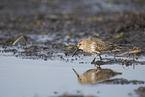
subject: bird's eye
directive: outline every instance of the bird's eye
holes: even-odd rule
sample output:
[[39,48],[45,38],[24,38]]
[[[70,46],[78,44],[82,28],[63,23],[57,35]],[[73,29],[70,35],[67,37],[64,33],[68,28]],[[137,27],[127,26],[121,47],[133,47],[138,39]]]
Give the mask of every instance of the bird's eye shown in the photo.
[[81,44],[78,45],[81,46]]

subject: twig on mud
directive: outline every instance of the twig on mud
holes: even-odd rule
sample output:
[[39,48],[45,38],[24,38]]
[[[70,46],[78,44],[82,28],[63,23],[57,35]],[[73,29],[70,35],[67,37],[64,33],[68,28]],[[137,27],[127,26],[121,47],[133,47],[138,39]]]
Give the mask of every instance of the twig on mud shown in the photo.
[[13,46],[14,45],[21,39],[23,39],[23,40],[26,45],[26,42],[24,36],[20,36],[18,39],[13,42]]
[[[141,49],[139,49],[135,46],[134,48],[133,46],[133,49],[129,51],[119,54],[115,55],[118,56],[122,56],[126,54],[134,54],[142,52],[141,51]],[[137,50],[134,50],[135,49]]]

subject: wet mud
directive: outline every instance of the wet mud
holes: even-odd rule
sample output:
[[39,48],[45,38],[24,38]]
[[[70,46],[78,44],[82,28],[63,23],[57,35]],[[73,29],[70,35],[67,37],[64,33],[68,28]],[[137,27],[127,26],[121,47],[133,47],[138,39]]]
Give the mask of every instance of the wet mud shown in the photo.
[[[0,7],[0,50],[1,54],[6,53],[12,53],[14,56],[29,59],[42,59],[46,61],[49,60],[62,60],[68,62],[73,62],[79,59],[82,59],[87,56],[91,56],[92,55],[84,52],[79,52],[74,58],[72,55],[76,48],[77,42],[81,39],[91,37],[95,37],[111,42],[120,46],[128,50],[130,49],[140,51],[140,52],[131,53],[124,56],[130,59],[122,58],[104,58],[105,61],[98,61],[91,63],[94,65],[102,65],[118,63],[125,67],[132,66],[135,64],[139,64],[144,65],[145,61],[138,61],[139,58],[145,55],[145,9],[145,0],[122,0],[124,1],[116,0],[102,0],[98,1],[92,0],[90,3],[90,0],[84,0],[80,1],[76,0],[1,0]],[[144,84],[144,81],[133,80],[129,80],[121,78],[115,79],[107,80],[95,83],[90,82],[90,84]],[[62,97],[85,97],[82,95],[78,96],[73,95],[63,94]],[[86,60],[81,60],[78,64],[87,64]],[[21,38],[18,42],[13,45],[16,40],[23,35],[24,39]],[[97,76],[98,71],[91,69],[90,73],[95,72]],[[122,52],[115,52],[116,55],[123,55]],[[85,77],[88,73],[88,71],[86,71],[85,75],[80,75]],[[109,52],[109,55],[113,56],[115,55]],[[142,94],[138,91],[139,95],[144,95]],[[111,74],[112,74],[113,70],[110,70]],[[87,97],[92,97],[91,95]],[[110,77],[115,75],[111,75]]]
[[[40,0],[42,1],[36,0],[17,0],[13,1],[13,0],[7,1],[9,0],[4,0],[0,5],[0,46],[5,49],[0,52],[13,52],[17,56],[21,56],[35,59],[40,58],[44,58],[44,60],[51,59],[55,59],[55,57],[60,57],[60,59],[64,59],[64,56],[70,56],[75,49],[77,41],[81,39],[92,36],[98,37],[101,39],[123,46],[132,47],[137,46],[142,51],[141,54],[144,54],[145,46],[145,38],[144,40],[145,35],[144,30],[145,32],[145,19],[144,6],[145,2],[141,0],[129,2],[129,0],[125,2],[117,1],[102,1],[98,2],[96,1],[88,2],[88,0],[83,1],[61,0],[63,1],[56,0],[52,1]],[[50,35],[51,39],[44,41],[39,41],[39,39],[35,39],[34,37],[30,37],[31,34],[40,35]],[[12,46],[12,44],[19,36],[24,36],[26,40],[27,45],[23,46],[25,44],[22,42],[18,42],[16,46]],[[18,49],[20,48],[24,50],[21,53]],[[116,10],[111,7],[107,6],[114,6]],[[131,7],[122,7],[120,6],[127,6],[127,5]],[[136,9],[133,8],[134,4]],[[63,53],[60,55],[57,53]],[[69,60],[65,58],[66,61]],[[104,3],[106,6],[103,6]]]

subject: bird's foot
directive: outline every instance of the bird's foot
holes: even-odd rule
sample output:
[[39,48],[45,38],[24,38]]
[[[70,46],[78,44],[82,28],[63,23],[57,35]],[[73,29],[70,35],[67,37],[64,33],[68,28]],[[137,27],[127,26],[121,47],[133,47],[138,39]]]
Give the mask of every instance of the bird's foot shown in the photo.
[[102,60],[102,59],[101,55],[99,55],[100,59],[101,62]]

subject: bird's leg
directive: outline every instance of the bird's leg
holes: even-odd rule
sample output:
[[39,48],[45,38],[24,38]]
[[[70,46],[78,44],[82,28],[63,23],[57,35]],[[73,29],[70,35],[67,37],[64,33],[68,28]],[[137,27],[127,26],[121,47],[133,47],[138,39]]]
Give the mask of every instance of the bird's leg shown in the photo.
[[102,59],[101,54],[98,54],[100,58],[100,61],[102,61]]
[[93,64],[95,62],[96,56],[95,56],[92,62]]
[[102,61],[102,59],[101,54],[96,54],[92,62],[90,63],[94,63],[97,56],[101,57],[100,58],[100,61]]

